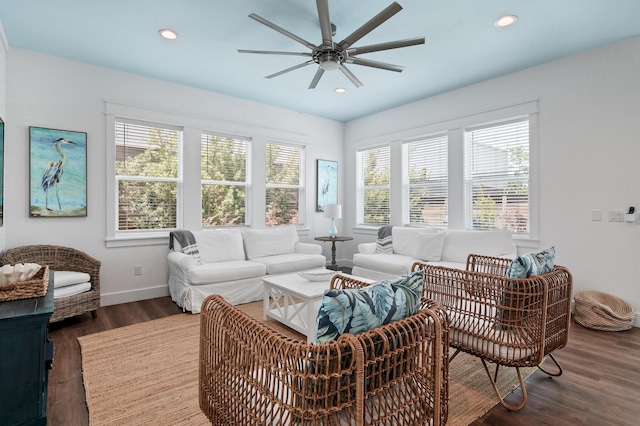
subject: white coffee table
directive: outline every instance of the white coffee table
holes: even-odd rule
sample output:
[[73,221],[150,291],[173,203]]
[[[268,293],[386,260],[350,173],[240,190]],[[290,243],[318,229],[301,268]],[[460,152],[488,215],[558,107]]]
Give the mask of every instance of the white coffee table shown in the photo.
[[264,302],[263,311],[265,320],[270,317],[307,336],[307,342],[311,343],[314,338],[315,325],[317,316],[324,293],[330,286],[330,279],[323,281],[309,281],[301,277],[296,273],[281,275],[263,277],[264,285]]

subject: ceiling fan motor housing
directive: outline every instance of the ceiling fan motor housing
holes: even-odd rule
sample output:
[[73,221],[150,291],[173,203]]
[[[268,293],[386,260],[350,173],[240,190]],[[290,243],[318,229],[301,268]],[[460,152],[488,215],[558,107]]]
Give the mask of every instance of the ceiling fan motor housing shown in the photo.
[[315,63],[317,63],[323,70],[328,71],[337,69],[347,58],[347,55],[345,51],[334,49],[324,49],[315,51],[312,57]]

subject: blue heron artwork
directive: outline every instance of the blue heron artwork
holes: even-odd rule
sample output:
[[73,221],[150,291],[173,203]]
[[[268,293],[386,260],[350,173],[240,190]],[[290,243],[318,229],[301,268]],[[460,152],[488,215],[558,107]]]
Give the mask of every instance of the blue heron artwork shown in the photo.
[[34,127],[30,127],[30,217],[75,217],[87,215],[87,161],[86,154],[87,134],[83,132],[69,131]]
[[324,206],[331,204],[338,204],[338,163],[335,161],[317,159],[317,201],[316,212],[324,212]]

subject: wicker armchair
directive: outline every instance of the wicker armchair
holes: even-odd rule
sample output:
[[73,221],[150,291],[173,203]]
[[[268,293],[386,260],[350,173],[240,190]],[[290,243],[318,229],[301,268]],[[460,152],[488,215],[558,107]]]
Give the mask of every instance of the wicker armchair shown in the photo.
[[[308,344],[285,336],[240,311],[218,295],[213,295],[204,300],[201,316],[199,392],[200,407],[214,425],[288,425],[293,424],[316,425],[444,425],[447,419],[448,353],[447,317],[438,304],[424,300],[419,312],[412,316],[358,335],[344,334],[337,341],[319,345]],[[340,285],[347,279],[349,287],[367,285],[343,276],[337,276],[331,284]]]
[[54,310],[49,322],[54,322],[88,312],[95,318],[100,304],[100,272],[101,262],[81,251],[71,248],[53,245],[27,245],[6,250],[0,254],[0,265],[33,262],[49,266],[50,270],[85,272],[90,275],[91,289],[86,292],[71,296],[54,300]]
[[[412,270],[424,270],[423,296],[438,302],[447,309],[450,321],[450,346],[456,349],[450,361],[461,351],[471,354],[480,358],[496,395],[503,406],[510,410],[521,410],[527,403],[527,393],[519,368],[537,366],[550,376],[562,375],[562,368],[551,352],[566,345],[570,320],[570,303],[572,288],[572,276],[566,268],[556,265],[552,272],[523,279],[506,278],[506,272],[512,260],[471,254],[467,260],[466,270],[453,269],[417,262],[412,266]],[[499,393],[496,383],[499,365],[516,368],[523,400],[517,405],[507,404]],[[558,370],[551,372],[542,369],[540,365],[548,355],[555,364]],[[496,363],[495,376],[488,371],[487,362]]]

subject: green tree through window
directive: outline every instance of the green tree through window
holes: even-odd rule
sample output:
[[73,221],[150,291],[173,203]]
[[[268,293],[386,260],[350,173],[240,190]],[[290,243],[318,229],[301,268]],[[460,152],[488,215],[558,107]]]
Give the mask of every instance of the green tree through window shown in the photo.
[[147,126],[117,121],[116,126],[116,177],[118,192],[118,231],[169,229],[177,227],[177,206],[179,177],[178,172],[178,159],[179,145],[182,139],[182,130]]
[[215,226],[244,225],[248,224],[247,211],[247,202],[249,186],[247,180],[249,141],[243,139],[214,135],[203,134],[201,138],[201,168],[202,190],[202,227]]

